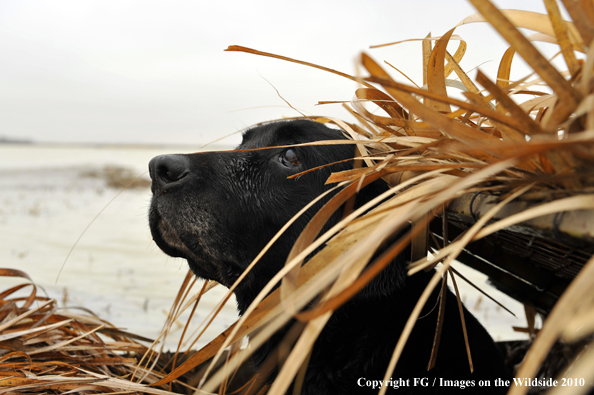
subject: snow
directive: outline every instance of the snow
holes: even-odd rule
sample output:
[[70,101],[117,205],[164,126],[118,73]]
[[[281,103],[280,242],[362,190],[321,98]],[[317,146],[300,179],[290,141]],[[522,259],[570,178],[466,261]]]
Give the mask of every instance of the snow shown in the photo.
[[[149,187],[120,190],[107,187],[105,179],[83,176],[94,171],[99,172],[106,166],[124,166],[139,175],[146,171],[148,161],[156,155],[169,152],[183,152],[183,149],[163,148],[102,147],[15,145],[0,145],[0,258],[3,267],[15,268],[25,272],[52,297],[69,307],[84,306],[120,328],[153,339],[158,336],[187,271],[187,265],[184,260],[167,257],[152,241],[147,221],[147,216],[151,195]],[[235,304],[232,298],[200,341],[201,345],[215,336],[237,319]],[[227,291],[221,287],[215,287],[202,302],[194,322],[200,323]],[[0,289],[4,290],[24,281],[0,276]],[[176,326],[167,344],[169,348],[174,347],[177,335],[181,334],[181,327]],[[86,227],[89,226],[67,261],[65,259]],[[185,153],[194,151],[185,147]]]

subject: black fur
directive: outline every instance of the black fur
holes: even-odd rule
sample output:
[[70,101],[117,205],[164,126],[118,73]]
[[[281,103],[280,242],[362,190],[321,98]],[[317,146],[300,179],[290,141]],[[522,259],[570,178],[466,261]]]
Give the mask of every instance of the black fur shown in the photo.
[[[322,145],[312,147],[274,148],[261,150],[157,156],[149,164],[153,195],[149,218],[153,238],[161,249],[169,255],[186,258],[195,275],[230,286],[265,245],[284,224],[305,205],[328,188],[324,183],[331,172],[352,168],[352,163],[348,161],[305,174],[295,179],[286,177],[307,169],[354,157],[353,145]],[[382,380],[391,355],[409,314],[433,273],[421,273],[407,278],[405,256],[398,258],[358,295],[334,313],[315,345],[306,373],[302,394],[369,394],[378,392],[366,385],[368,380]],[[398,389],[391,383],[391,392],[404,394],[451,393],[464,384],[463,393],[505,393],[505,388],[494,386],[497,378],[508,379],[500,356],[489,334],[468,311],[464,310],[475,373],[470,373],[457,302],[450,292],[447,298],[444,325],[436,367],[427,371],[437,320],[437,290],[432,295],[415,327],[392,376],[394,381],[402,379]],[[321,140],[345,139],[341,132],[307,120],[270,123],[245,131],[239,150],[296,144]],[[321,206],[321,202],[293,225],[262,259],[235,291],[240,315],[244,312],[257,294],[283,265],[294,241],[309,219]],[[387,188],[381,179],[367,187],[358,197],[359,205]],[[255,356],[260,365],[273,353],[278,336],[262,348]],[[337,222],[342,214],[338,211],[330,220],[328,226]],[[489,381],[490,387],[479,387],[479,380]],[[441,380],[450,380],[448,387]]]

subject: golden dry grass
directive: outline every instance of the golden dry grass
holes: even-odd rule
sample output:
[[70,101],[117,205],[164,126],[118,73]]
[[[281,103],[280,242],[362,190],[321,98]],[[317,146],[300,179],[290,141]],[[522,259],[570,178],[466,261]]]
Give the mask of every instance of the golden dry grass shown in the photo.
[[[0,393],[78,393],[91,392],[114,393],[142,389],[145,393],[164,394],[169,392],[155,388],[148,388],[143,384],[156,381],[163,375],[139,368],[137,356],[147,353],[151,354],[146,346],[138,341],[149,341],[136,335],[119,330],[111,324],[86,311],[77,312],[59,309],[56,300],[38,295],[39,291],[29,276],[18,270],[0,269],[0,276],[21,278],[25,281],[0,293]],[[13,296],[16,292],[30,288],[28,296]],[[141,380],[130,379],[134,376],[147,376]]]
[[[555,1],[546,1],[549,15],[515,11],[500,11],[487,1],[472,1],[480,13],[465,19],[462,24],[486,20],[494,26],[511,45],[500,62],[497,81],[492,81],[479,71],[475,82],[457,65],[466,50],[463,40],[453,56],[446,49],[455,29],[435,39],[435,46],[424,44],[425,76],[423,89],[397,83],[383,67],[366,54],[361,55],[361,64],[369,76],[354,76],[306,62],[239,46],[230,46],[228,50],[270,57],[324,70],[361,83],[350,106],[344,105],[359,122],[353,123],[315,116],[318,122],[337,124],[351,135],[359,150],[359,158],[368,166],[333,175],[327,182],[344,184],[344,188],[306,228],[287,261],[285,268],[260,295],[251,309],[221,338],[210,344],[227,346],[259,328],[259,332],[250,339],[255,348],[293,315],[307,324],[271,388],[272,393],[284,391],[302,366],[314,341],[332,312],[364,286],[408,243],[423,233],[427,223],[453,199],[476,190],[497,192],[501,202],[482,217],[458,240],[440,250],[429,260],[422,253],[419,260],[411,264],[411,273],[442,263],[430,285],[431,289],[441,283],[443,275],[466,244],[512,225],[549,214],[572,210],[594,210],[593,186],[594,120],[591,96],[593,86],[590,24],[561,21]],[[553,343],[577,310],[592,308],[591,301],[585,302],[582,293],[574,302],[568,301],[575,288],[575,283],[559,302],[518,372],[518,377],[533,377]],[[393,197],[365,216],[354,213],[318,240],[313,240],[325,218],[355,193],[361,182],[368,182],[382,176],[391,183]],[[519,31],[518,26],[538,31],[537,39],[557,43],[569,69],[566,73],[556,70]],[[539,202],[521,213],[490,223],[499,211],[512,200],[521,198],[528,192],[554,191],[563,198]],[[363,270],[379,243],[402,230],[410,221],[415,225],[410,233],[367,269]],[[536,78],[510,81],[511,61],[516,52],[535,70]],[[390,377],[408,336],[430,290],[417,305],[395,350],[385,378]],[[463,84],[466,102],[448,96],[448,75],[454,72]],[[585,293],[594,283],[587,273],[593,265],[591,261],[578,278],[586,283],[577,287]],[[302,267],[303,258],[331,237],[327,247]],[[297,313],[320,292],[324,288],[320,301],[311,310]],[[208,391],[226,375],[219,371],[203,387]],[[534,88],[535,83],[547,84],[552,94]],[[268,298],[263,298],[279,280],[282,286]],[[368,109],[371,102],[384,112],[381,116]],[[510,393],[523,393],[527,388],[514,387]],[[574,51],[581,52],[586,59],[578,60]],[[573,4],[568,4],[572,15],[576,12]]]
[[[40,295],[40,290],[26,273],[15,269],[0,269],[0,278],[22,281],[0,293],[0,393],[107,393],[111,394],[136,393],[162,395],[188,392],[192,393],[197,389],[190,384],[199,378],[199,370],[193,370],[178,380],[160,385],[155,385],[181,361],[187,356],[176,353],[163,353],[157,350],[157,341],[121,330],[83,307],[71,309],[59,307],[57,300]],[[171,315],[165,324],[164,337],[174,321]],[[188,274],[185,285],[190,284],[193,276]],[[210,288],[205,285],[200,296]],[[198,303],[199,296],[192,298]]]

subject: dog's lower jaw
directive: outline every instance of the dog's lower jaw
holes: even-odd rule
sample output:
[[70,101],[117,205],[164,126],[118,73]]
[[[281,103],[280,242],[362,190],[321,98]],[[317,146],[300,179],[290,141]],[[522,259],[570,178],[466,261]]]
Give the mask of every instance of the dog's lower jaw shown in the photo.
[[234,264],[226,263],[214,263],[211,260],[208,265],[203,258],[199,259],[191,256],[185,259],[188,263],[189,267],[195,276],[204,280],[215,281],[228,288],[231,288],[240,277],[241,273],[237,271]]

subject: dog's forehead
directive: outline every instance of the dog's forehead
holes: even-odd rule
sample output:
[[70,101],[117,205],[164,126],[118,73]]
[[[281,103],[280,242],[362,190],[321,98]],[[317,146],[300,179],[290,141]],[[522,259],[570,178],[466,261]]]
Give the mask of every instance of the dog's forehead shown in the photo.
[[271,123],[248,129],[243,135],[243,140],[239,148],[245,149],[288,145],[305,143],[322,140],[343,139],[344,137],[340,130],[331,129],[319,123],[307,120],[297,120],[295,121],[280,121]]

